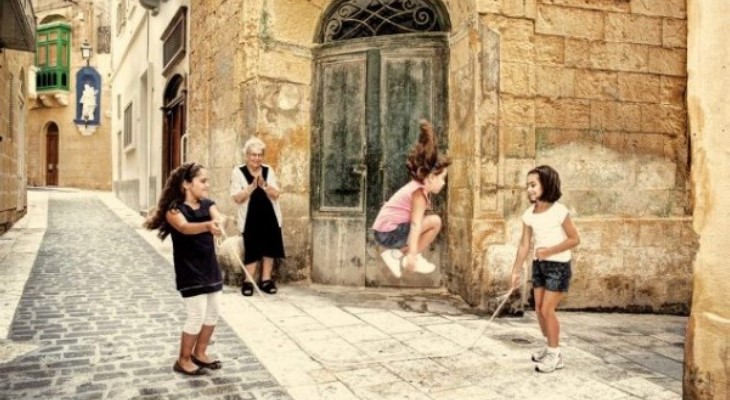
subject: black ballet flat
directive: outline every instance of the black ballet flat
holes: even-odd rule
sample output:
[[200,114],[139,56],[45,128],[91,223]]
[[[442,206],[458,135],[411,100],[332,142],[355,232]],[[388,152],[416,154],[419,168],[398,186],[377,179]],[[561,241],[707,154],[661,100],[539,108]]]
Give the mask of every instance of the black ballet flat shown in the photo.
[[195,369],[196,370],[189,371],[184,369],[179,363],[179,361],[176,361],[173,367],[173,371],[180,373],[190,376],[196,376],[203,375],[204,371],[200,367]]
[[216,370],[222,368],[222,363],[218,360],[213,361],[208,363],[202,361],[194,356],[191,355],[191,359],[194,364],[201,368],[205,368],[213,370]]

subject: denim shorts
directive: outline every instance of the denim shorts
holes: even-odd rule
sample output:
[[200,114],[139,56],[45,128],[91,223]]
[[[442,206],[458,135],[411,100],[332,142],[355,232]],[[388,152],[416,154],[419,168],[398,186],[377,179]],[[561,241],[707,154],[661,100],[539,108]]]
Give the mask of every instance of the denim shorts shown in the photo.
[[407,245],[410,229],[410,222],[406,222],[398,225],[394,230],[387,232],[374,231],[374,237],[379,244],[390,249],[399,249],[404,247]]
[[538,260],[534,260],[532,267],[532,284],[533,288],[544,288],[547,290],[557,292],[567,292],[572,274],[570,262],[561,262]]

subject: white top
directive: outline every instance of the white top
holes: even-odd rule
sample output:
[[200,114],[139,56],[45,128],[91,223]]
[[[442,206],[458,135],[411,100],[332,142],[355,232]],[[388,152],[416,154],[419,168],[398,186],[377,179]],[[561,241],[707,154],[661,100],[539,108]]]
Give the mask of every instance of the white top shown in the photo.
[[[569,210],[561,203],[555,202],[549,209],[540,213],[534,213],[534,206],[528,208],[522,215],[522,221],[532,229],[534,243],[532,248],[546,248],[554,246],[564,241],[567,237],[562,225],[566,218],[569,214]],[[570,250],[567,250],[550,256],[545,260],[549,261],[566,262],[571,261],[572,255]]]
[[[240,169],[244,164],[234,167],[234,168],[231,174],[230,187],[229,192],[232,197],[240,192],[249,185],[243,173]],[[245,225],[248,210],[249,198],[238,205],[238,224],[239,232],[243,232]],[[276,176],[273,170],[274,169],[265,164],[261,165],[268,168],[266,183],[279,191],[278,183]],[[282,225],[282,215],[278,200],[269,199],[272,203],[279,226],[280,228]]]

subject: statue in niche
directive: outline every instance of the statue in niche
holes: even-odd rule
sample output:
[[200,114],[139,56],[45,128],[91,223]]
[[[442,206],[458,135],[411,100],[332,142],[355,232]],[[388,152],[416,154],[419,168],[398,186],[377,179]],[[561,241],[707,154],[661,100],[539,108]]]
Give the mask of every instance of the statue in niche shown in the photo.
[[94,120],[94,112],[97,104],[96,100],[96,96],[98,92],[91,84],[85,83],[84,85],[84,89],[81,96],[80,103],[82,106],[82,119],[89,121]]

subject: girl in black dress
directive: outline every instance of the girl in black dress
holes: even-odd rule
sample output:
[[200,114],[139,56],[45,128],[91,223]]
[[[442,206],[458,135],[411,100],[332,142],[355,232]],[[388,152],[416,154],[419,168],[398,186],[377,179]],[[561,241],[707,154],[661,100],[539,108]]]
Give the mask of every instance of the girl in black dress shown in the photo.
[[248,276],[254,276],[258,262],[263,261],[260,286],[260,290],[273,295],[277,292],[277,288],[271,277],[274,259],[285,257],[281,228],[282,218],[278,200],[280,192],[277,180],[273,169],[263,163],[265,145],[259,138],[251,138],[244,144],[244,154],[246,158],[246,163],[233,169],[231,176],[230,193],[233,199],[238,205],[238,226],[243,235],[244,251],[244,265],[248,272],[241,291],[244,296],[252,296],[254,287]]
[[185,303],[187,318],[182,332],[179,356],[173,367],[174,371],[188,375],[201,375],[204,368],[213,369],[221,368],[220,361],[210,359],[206,353],[209,342],[213,334],[218,316],[218,303],[223,284],[222,274],[216,259],[213,236],[219,236],[222,232],[218,223],[220,216],[214,201],[207,198],[209,184],[206,170],[200,165],[193,163],[186,163],[173,171],[168,178],[155,211],[145,223],[146,228],[159,230],[158,235],[163,241],[169,234],[172,238],[176,285]]

